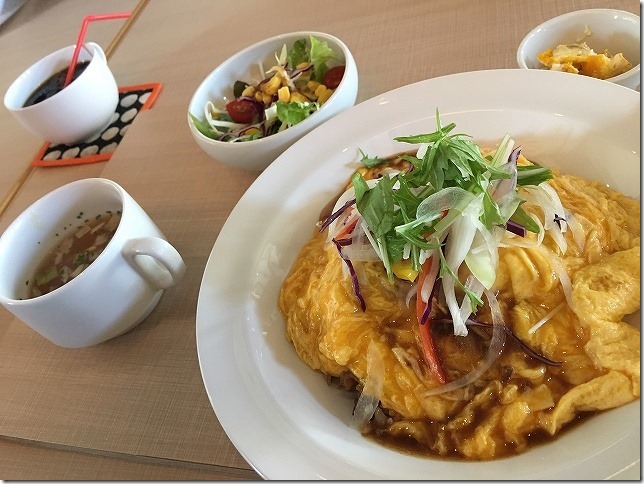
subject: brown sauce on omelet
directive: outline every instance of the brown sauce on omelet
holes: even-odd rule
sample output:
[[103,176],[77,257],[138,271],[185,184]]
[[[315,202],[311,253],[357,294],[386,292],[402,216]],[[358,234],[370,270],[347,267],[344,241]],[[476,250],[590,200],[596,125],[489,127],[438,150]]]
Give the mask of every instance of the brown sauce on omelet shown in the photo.
[[[456,345],[464,358],[470,361],[478,361],[484,358],[487,334],[478,335],[472,331],[467,337],[455,337],[447,325],[437,325],[438,327],[433,331],[435,344],[444,352],[452,351]],[[572,421],[568,422],[562,431],[553,436],[544,430],[539,428],[527,433],[524,444],[518,445],[514,442],[506,442],[495,454],[496,458],[507,457],[550,442],[570,431],[599,412],[584,412],[576,415]],[[458,442],[472,437],[475,430],[485,424],[488,408],[500,405],[500,397],[495,394],[485,406],[477,408],[472,412],[468,425],[461,430],[451,431],[449,438],[451,444],[440,454],[441,458],[458,461],[469,460],[460,453]],[[427,446],[408,436],[392,435],[379,426],[377,419],[373,419],[363,431],[363,435],[381,444],[407,454],[422,456],[435,455],[427,450]],[[514,385],[523,391],[529,390],[531,386],[530,380],[517,376],[512,366],[502,356],[488,372],[483,376],[482,380],[498,379],[504,385]],[[563,395],[576,386],[569,382],[561,368],[554,366],[544,366],[546,383],[557,395]],[[429,428],[431,433],[440,432],[443,423],[427,420],[423,423]],[[522,352],[518,345],[511,341],[506,341],[505,354]],[[541,364],[526,354],[520,359],[528,366],[537,368]],[[493,438],[499,441],[504,439],[502,428],[495,428]]]
[[[436,324],[433,333],[435,342],[441,354],[450,354],[457,347],[463,360],[477,362],[484,358],[488,336],[484,330],[479,335],[472,331],[465,337],[455,337],[448,325]],[[436,456],[435,452],[429,452],[426,444],[406,435],[393,435],[386,430],[387,425],[382,425],[383,419],[373,418],[362,431],[366,437],[388,447],[407,454],[419,456]],[[501,395],[493,395],[485,405],[474,409],[467,425],[460,429],[450,432],[448,440],[450,445],[446,445],[439,454],[441,458],[458,461],[468,460],[459,449],[458,442],[472,438],[476,429],[485,425],[489,409],[501,404]],[[510,456],[552,441],[591,418],[596,412],[584,412],[578,414],[554,437],[540,427],[526,434],[525,441],[519,444],[507,440],[495,453],[496,458]],[[512,365],[503,355],[494,365],[481,377],[482,381],[497,380],[505,386],[515,386],[522,391],[530,390],[531,381],[516,374]],[[522,354],[520,359],[527,367],[537,368],[541,366],[545,374],[545,379],[555,395],[563,395],[576,386],[565,378],[564,370],[557,366],[544,366],[527,354]],[[427,419],[422,422],[430,434],[439,434],[444,422]],[[523,350],[515,343],[509,339],[506,343],[505,354],[521,354]],[[493,428],[493,439],[500,441],[504,440],[504,428]],[[466,368],[458,368],[453,363],[445,362],[453,375],[466,372]],[[380,408],[384,415],[388,415],[388,411]],[[462,408],[469,402],[463,401]]]
[[[412,437],[399,437],[380,432],[371,429],[362,434],[367,438],[382,445],[402,453],[419,457],[426,457],[430,456],[434,458],[439,457],[443,460],[449,460],[457,462],[467,461],[459,451],[456,445],[449,449],[447,453],[439,456],[432,454],[428,454],[427,448]],[[586,412],[579,414],[560,431],[557,435],[553,436],[541,429],[527,435],[528,448],[532,449],[550,443],[555,439],[558,439],[582,425],[600,412]],[[516,446],[509,442],[504,444],[504,449],[500,454],[499,458],[509,457],[518,453]],[[474,421],[474,425],[478,425],[480,418]],[[503,438],[499,434],[496,438]]]

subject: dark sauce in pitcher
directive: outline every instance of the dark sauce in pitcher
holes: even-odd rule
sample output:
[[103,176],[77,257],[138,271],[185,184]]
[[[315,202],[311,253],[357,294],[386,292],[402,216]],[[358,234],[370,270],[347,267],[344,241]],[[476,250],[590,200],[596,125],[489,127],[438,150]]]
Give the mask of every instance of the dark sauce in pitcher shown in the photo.
[[[33,91],[24,103],[23,107],[28,107],[41,102],[51,97],[62,90],[64,86],[64,82],[69,68],[68,67],[52,75],[40,85],[37,89]],[[89,61],[78,62],[73,75],[72,82],[86,69],[89,64]]]

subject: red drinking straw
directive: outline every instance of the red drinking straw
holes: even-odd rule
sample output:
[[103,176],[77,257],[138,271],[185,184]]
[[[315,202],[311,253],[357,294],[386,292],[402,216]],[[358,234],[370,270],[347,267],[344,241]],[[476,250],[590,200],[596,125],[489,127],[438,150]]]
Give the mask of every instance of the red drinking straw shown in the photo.
[[103,20],[126,18],[131,16],[131,12],[123,12],[121,13],[117,13],[93,15],[89,15],[84,18],[82,24],[75,47],[68,71],[64,83],[63,87],[66,87],[72,80],[81,47],[83,44],[89,22]]

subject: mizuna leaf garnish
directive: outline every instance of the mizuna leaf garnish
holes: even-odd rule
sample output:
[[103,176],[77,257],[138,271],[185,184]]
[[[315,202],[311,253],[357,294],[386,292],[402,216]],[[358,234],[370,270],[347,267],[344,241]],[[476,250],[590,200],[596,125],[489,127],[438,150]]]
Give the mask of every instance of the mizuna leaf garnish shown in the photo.
[[[347,219],[356,209],[361,221],[355,225],[363,228],[361,243],[370,244],[385,268],[389,281],[394,282],[396,265],[407,260],[415,274],[420,273],[424,262],[434,253],[440,263],[440,279],[457,335],[467,333],[465,322],[483,303],[481,296],[494,282],[498,260],[498,246],[508,226],[512,237],[527,231],[539,233],[541,226],[520,206],[525,202],[518,189],[529,185],[533,189],[553,177],[551,171],[538,165],[517,166],[520,151],[508,134],[502,139],[493,155],[483,156],[480,149],[468,135],[455,133],[456,124],[442,125],[437,111],[435,132],[393,138],[398,142],[417,145],[416,155],[407,154],[400,157],[411,165],[411,169],[402,171],[384,169],[378,179],[367,181],[359,171],[354,174],[352,180],[355,204],[344,208]],[[368,168],[381,165],[388,160],[366,154],[360,149],[361,162]],[[468,266],[473,281],[461,282],[458,277],[462,263]],[[557,223],[544,224],[545,228],[566,227],[565,214],[558,214]],[[463,292],[465,299],[459,303],[456,299],[457,292]]]

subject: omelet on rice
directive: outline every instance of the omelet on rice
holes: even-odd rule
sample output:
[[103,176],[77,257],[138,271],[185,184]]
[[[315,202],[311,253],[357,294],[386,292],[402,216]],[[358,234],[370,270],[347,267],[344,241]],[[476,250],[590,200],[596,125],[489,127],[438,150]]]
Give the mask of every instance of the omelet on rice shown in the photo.
[[[625,316],[640,309],[640,203],[593,181],[558,173],[548,183],[557,192],[564,207],[578,220],[582,240],[575,240],[571,230],[564,233],[568,248],[564,254],[547,234],[541,244],[502,244],[492,293],[496,294],[505,325],[517,338],[507,338],[502,353],[477,379],[459,388],[441,393],[435,377],[427,370],[419,343],[418,322],[408,298],[409,282],[397,279],[392,285],[379,261],[355,264],[366,309],[362,312],[337,250],[323,231],[315,234],[301,251],[282,286],[278,304],[286,323],[286,334],[303,363],[357,394],[367,390],[378,400],[378,408],[371,420],[362,426],[361,431],[379,440],[430,455],[486,460],[522,452],[535,443],[556,435],[577,417],[627,404],[640,396],[640,330],[624,320]],[[448,324],[442,322],[447,312],[440,302],[432,310],[431,321],[435,342],[449,382],[475,369],[486,356],[491,333],[483,327],[471,330],[466,337],[453,335]],[[490,309],[485,305],[476,318],[490,323]],[[526,201],[524,210],[540,215],[539,208]],[[564,291],[561,270],[566,272],[570,291]],[[525,242],[532,242],[536,234],[527,234]]]

